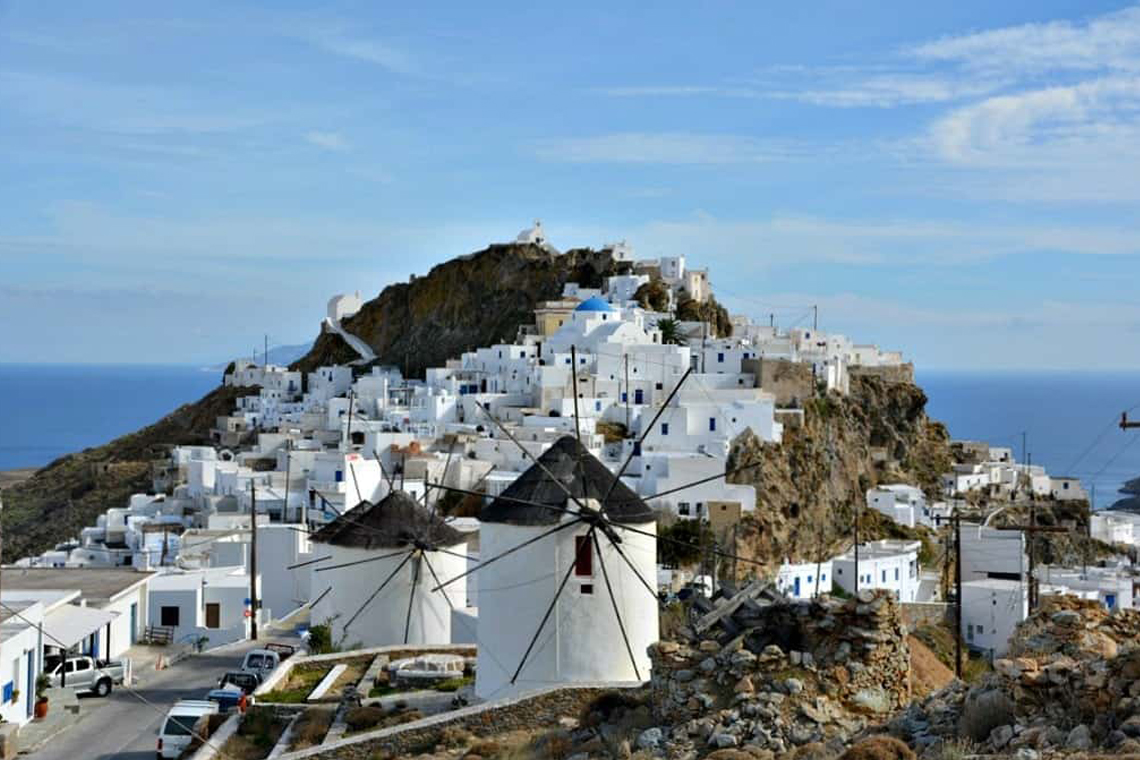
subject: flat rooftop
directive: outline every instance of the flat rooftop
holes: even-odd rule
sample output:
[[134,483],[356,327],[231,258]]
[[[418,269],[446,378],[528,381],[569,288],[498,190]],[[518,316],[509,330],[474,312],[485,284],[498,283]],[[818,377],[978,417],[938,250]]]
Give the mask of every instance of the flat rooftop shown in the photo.
[[78,590],[83,598],[91,602],[107,601],[134,585],[152,576],[153,572],[142,572],[129,568],[26,568],[5,566],[3,570],[3,586],[5,590],[20,591]]

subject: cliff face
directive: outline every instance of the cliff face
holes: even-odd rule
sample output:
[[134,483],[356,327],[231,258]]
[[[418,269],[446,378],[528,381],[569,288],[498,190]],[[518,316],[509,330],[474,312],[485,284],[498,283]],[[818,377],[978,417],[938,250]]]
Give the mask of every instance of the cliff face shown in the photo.
[[[906,482],[922,487],[929,496],[937,494],[939,474],[950,468],[949,437],[944,427],[925,416],[926,396],[918,386],[906,383],[891,383],[874,376],[853,376],[849,397],[833,394],[806,402],[803,428],[786,427],[782,444],[765,444],[747,432],[738,438],[730,455],[729,470],[756,462],[756,467],[731,475],[730,482],[754,485],[757,492],[756,510],[743,526],[739,547],[744,554],[774,567],[785,558],[808,562],[831,554],[852,537],[854,509],[865,504],[865,490],[882,482]],[[904,534],[865,509],[862,540]]]
[[151,464],[167,446],[177,444],[210,444],[209,432],[217,416],[230,413],[240,396],[258,393],[256,388],[233,388],[220,386],[195,403],[183,406],[151,425],[100,446],[62,457],[36,472],[30,479],[4,490],[3,529],[3,562],[10,562],[27,555],[43,552],[63,540],[76,537],[81,527],[93,525],[98,515],[113,507],[124,507],[131,493],[146,492],[151,488]]
[[[343,327],[369,344],[378,356],[378,362],[404,368],[412,377],[422,377],[425,367],[442,366],[445,361],[473,348],[515,339],[518,325],[531,323],[537,303],[559,297],[566,282],[573,281],[584,287],[600,287],[605,276],[615,273],[616,267],[609,252],[577,249],[555,256],[534,245],[494,245],[482,251],[437,265],[426,276],[413,278],[411,282],[390,285],[352,317],[343,321]],[[322,332],[309,353],[292,366],[308,372],[323,364],[352,361],[359,357],[337,336]]]

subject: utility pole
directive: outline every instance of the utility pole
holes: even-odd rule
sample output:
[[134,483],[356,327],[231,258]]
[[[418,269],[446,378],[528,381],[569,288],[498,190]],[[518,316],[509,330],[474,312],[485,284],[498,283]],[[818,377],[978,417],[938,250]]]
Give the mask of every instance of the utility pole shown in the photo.
[[1128,419],[1127,412],[1122,412],[1121,419],[1119,426],[1122,430],[1135,429],[1140,428],[1140,422],[1136,421],[1131,421]]
[[354,391],[349,391],[349,404],[346,428],[346,439],[345,444],[348,451],[351,451],[352,442],[351,439],[351,431],[354,402]]
[[1037,605],[1037,581],[1035,575],[1036,557],[1033,540],[1034,536],[1039,533],[1069,533],[1068,529],[1061,526],[1037,526],[1035,505],[1030,504],[1030,525],[996,526],[996,530],[1007,531],[1019,531],[1026,535],[1026,545],[1028,556],[1028,572],[1029,606],[1031,612]]
[[818,305],[812,305],[813,313],[813,331],[818,331]]
[[163,533],[163,542],[160,562],[160,566],[164,566],[167,564],[168,550],[168,526],[164,522],[162,527]]
[[854,589],[855,594],[858,594],[860,577],[859,572],[859,531],[860,509],[861,505],[855,506],[854,521],[854,570],[855,574]]
[[962,606],[961,543],[960,518],[955,510],[952,517],[955,537],[955,620],[956,624],[955,635],[955,674],[958,679],[962,679],[962,627],[963,623]]
[[263,366],[268,367],[268,335],[264,333],[263,354]]
[[282,518],[287,522],[289,517],[288,508],[288,502],[290,487],[291,444],[291,438],[286,438],[286,467],[285,476],[284,495],[282,511]]
[[823,523],[821,522],[819,531],[817,547],[817,565],[815,577],[815,590],[814,597],[818,598],[820,594],[820,577],[822,562],[824,547],[824,530]]
[[258,637],[257,624],[258,597],[257,592],[257,524],[256,493],[254,481],[250,480],[251,509],[251,536],[249,572],[250,576],[250,602],[251,640],[256,641]]
[[629,431],[631,422],[630,401],[629,357],[628,352],[624,353],[625,387],[625,422],[627,435]]

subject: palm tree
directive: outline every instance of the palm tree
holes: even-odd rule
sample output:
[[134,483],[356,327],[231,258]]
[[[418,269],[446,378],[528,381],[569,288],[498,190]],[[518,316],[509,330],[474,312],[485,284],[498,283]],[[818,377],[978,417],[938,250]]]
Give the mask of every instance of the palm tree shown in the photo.
[[676,344],[681,345],[685,342],[680,330],[680,324],[674,319],[663,319],[658,321],[657,326],[661,333],[661,340],[663,344]]

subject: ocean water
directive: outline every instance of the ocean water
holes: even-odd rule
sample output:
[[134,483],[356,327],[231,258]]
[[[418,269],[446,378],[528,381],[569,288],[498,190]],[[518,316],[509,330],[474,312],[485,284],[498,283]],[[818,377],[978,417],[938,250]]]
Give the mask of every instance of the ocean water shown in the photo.
[[1122,411],[1132,410],[1130,417],[1140,418],[1140,373],[1024,372],[917,372],[916,379],[928,395],[927,414],[946,424],[952,437],[1012,447],[1018,460],[1022,461],[1022,432],[1032,462],[1044,465],[1050,474],[1079,476],[1087,489],[1095,488],[1095,507],[1104,508],[1123,496],[1117,491],[1125,481],[1140,476],[1140,430],[1122,431],[1117,425]]
[[42,466],[63,455],[101,444],[153,422],[184,403],[196,400],[219,384],[221,373],[186,366],[108,365],[38,365],[0,364],[0,470]]

